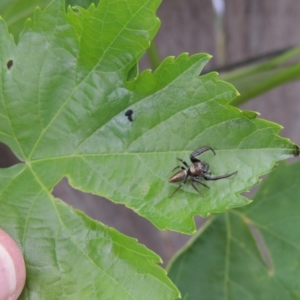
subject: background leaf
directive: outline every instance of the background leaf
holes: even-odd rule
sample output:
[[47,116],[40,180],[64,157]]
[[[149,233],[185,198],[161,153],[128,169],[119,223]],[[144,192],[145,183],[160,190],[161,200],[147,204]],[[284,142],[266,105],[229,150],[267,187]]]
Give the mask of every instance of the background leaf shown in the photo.
[[219,216],[215,216],[202,228],[185,249],[183,249],[169,266],[169,275],[178,286],[184,299],[230,299],[300,299],[300,288],[299,284],[300,270],[298,266],[300,257],[299,229],[300,225],[299,219],[300,204],[299,200],[300,188],[298,181],[300,163],[291,165],[281,164],[266,180],[262,185],[259,191],[255,196],[251,205],[231,211]]

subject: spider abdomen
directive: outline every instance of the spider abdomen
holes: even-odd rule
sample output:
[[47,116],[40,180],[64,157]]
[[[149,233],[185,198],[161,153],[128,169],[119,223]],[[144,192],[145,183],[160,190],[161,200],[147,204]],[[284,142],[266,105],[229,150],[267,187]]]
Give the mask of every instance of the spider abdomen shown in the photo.
[[182,170],[178,172],[172,176],[169,180],[170,184],[172,182],[176,182],[184,180],[187,176],[187,170]]

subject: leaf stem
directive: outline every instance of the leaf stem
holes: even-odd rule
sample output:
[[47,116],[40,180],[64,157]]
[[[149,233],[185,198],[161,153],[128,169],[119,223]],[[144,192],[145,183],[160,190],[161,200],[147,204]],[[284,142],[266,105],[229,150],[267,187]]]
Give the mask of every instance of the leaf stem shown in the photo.
[[239,91],[241,95],[231,102],[232,105],[240,105],[253,98],[283,84],[300,78],[300,47],[295,47],[280,55],[263,63],[256,64],[252,66],[221,75],[220,74],[220,79],[227,81],[234,85]]

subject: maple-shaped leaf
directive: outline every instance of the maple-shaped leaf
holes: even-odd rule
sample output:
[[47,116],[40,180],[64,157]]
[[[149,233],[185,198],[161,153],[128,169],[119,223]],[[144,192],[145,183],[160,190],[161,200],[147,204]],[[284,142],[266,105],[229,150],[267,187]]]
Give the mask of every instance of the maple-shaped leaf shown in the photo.
[[[217,80],[216,72],[198,77],[201,70],[210,58],[207,54],[181,55],[177,58],[168,57],[155,72],[146,71],[131,81],[134,68],[158,29],[159,23],[155,13],[160,0],[102,0],[98,6],[91,5],[87,10],[78,7],[65,9],[63,1],[55,0],[43,12],[37,9],[32,22],[28,21],[17,45],[9,34],[4,21],[0,21],[0,53],[1,73],[0,96],[0,141],[6,143],[19,159],[20,163],[8,169],[1,169],[0,226],[11,234],[23,250],[28,276],[23,298],[38,299],[92,299],[174,299],[179,293],[157,265],[159,258],[141,245],[74,210],[51,195],[53,188],[63,177],[67,177],[71,185],[78,189],[103,196],[115,202],[124,204],[148,219],[160,229],[171,229],[191,234],[195,229],[193,216],[197,214],[206,216],[213,212],[220,212],[250,202],[238,193],[246,190],[258,182],[258,177],[272,169],[276,160],[283,159],[299,152],[289,140],[278,137],[281,126],[256,118],[256,113],[240,111],[228,104],[238,94],[231,85]],[[177,162],[176,157],[189,161],[189,154],[204,145],[212,147],[217,155],[207,151],[200,158],[210,166],[211,177],[237,172],[236,176],[206,183],[211,189],[200,186],[200,194],[187,184],[170,197],[178,185],[167,183]]]

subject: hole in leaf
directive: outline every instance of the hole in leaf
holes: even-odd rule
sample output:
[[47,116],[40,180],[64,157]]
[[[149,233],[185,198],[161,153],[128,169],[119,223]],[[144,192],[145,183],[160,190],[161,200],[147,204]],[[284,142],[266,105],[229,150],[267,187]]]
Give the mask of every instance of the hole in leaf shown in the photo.
[[133,111],[130,109],[125,112],[125,116],[127,116],[129,121],[131,122],[134,120],[132,119]]
[[12,166],[21,162],[15,155],[7,145],[3,143],[0,143],[0,168],[7,168]]
[[13,60],[9,60],[7,63],[7,68],[10,69],[13,65]]

